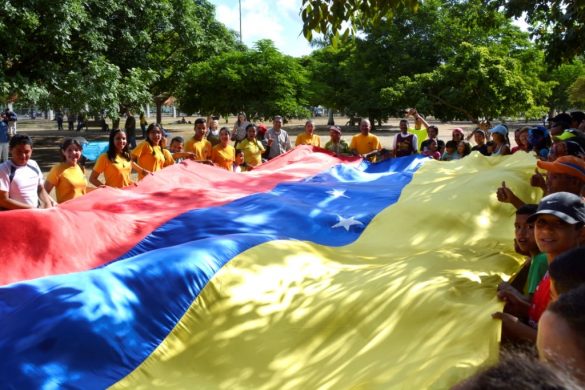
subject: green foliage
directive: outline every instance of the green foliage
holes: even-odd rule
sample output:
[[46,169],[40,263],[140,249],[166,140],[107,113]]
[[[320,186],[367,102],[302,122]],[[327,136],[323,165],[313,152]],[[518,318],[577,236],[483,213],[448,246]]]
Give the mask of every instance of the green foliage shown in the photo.
[[572,104],[579,108],[585,107],[585,76],[580,76],[582,77],[577,78],[574,82],[570,87],[568,93],[569,91],[569,99]]
[[301,10],[301,16],[303,20],[303,34],[308,40],[312,40],[313,32],[320,33],[326,36],[338,35],[344,22],[349,22],[346,29],[343,34],[346,38],[351,33],[353,33],[370,25],[375,25],[384,19],[391,16],[394,11],[399,9],[406,8],[413,10],[417,8],[418,4],[418,0],[364,0],[360,1],[352,0],[303,0]]
[[539,0],[535,1],[523,0],[491,0],[486,3],[494,9],[504,10],[507,17],[513,17],[517,18],[524,17],[529,24],[532,38],[545,48],[547,55],[547,63],[555,66],[581,55],[585,50],[585,5],[582,1],[564,0]]
[[569,63],[561,65],[557,68],[553,69],[550,73],[545,74],[546,79],[557,84],[552,88],[552,92],[548,104],[551,110],[568,111],[574,104],[569,97],[569,89],[575,81],[580,77],[585,76],[585,64],[581,58],[577,58]]
[[[514,114],[544,111],[552,83],[540,81],[545,71],[542,53],[528,40],[528,36],[510,23],[500,12],[487,12],[481,0],[456,1],[430,0],[420,4],[416,12],[400,9],[394,11],[394,16],[365,27],[364,36],[339,47],[330,47],[316,51],[306,63],[311,75],[311,84],[318,87],[311,99],[313,105],[322,104],[360,116],[367,116],[371,119],[384,119],[390,116],[402,116],[405,108],[415,106],[422,112],[447,120],[457,118],[476,120],[480,117],[497,117],[517,110]],[[483,101],[494,98],[503,99],[501,106]],[[521,99],[519,104],[511,99]]]
[[[434,115],[444,120],[463,119],[476,122],[481,118],[493,119],[497,117],[512,116],[533,108],[535,104],[531,88],[527,84],[520,71],[521,65],[518,60],[508,57],[501,57],[495,54],[486,47],[478,47],[464,42],[458,49],[458,53],[449,61],[429,73],[416,75],[409,79],[404,78],[401,80],[408,89],[411,98],[416,97],[422,100],[423,106],[426,104]],[[389,104],[400,104],[405,107],[406,94],[398,95],[395,91],[384,89],[381,93]]]
[[307,100],[303,93],[307,88],[307,78],[306,71],[295,58],[281,54],[273,45],[272,41],[264,40],[258,42],[255,48],[250,50],[230,51],[211,58],[207,61],[191,65],[187,73],[185,86],[177,95],[182,110],[191,113],[198,112],[204,114],[220,114],[224,115],[244,111],[252,118],[267,118],[278,114],[288,117],[307,117],[310,112],[306,109]]
[[180,83],[188,65],[235,45],[234,35],[214,19],[214,6],[204,0],[138,0],[130,2],[121,2],[109,0],[67,0],[60,2],[52,0],[5,3],[4,11],[0,16],[0,59],[3,65],[0,71],[0,82],[4,100],[16,98],[59,107],[66,107],[76,110],[83,109],[88,105],[91,111],[105,110],[114,117],[121,107],[136,107],[152,100],[152,95],[171,95]]

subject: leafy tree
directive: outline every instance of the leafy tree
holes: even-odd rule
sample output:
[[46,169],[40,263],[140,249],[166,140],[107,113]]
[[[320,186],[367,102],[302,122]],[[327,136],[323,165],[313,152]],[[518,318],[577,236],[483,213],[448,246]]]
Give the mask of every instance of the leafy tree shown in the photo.
[[569,99],[571,103],[580,108],[585,107],[585,76],[581,76],[575,80],[573,84],[569,87]]
[[[543,45],[547,54],[547,64],[556,65],[585,53],[585,7],[581,1],[563,0],[539,0],[535,1],[523,0],[488,0],[483,3],[484,14],[488,15],[503,12],[502,16],[518,18],[524,17],[529,24],[531,33],[533,39]],[[377,0],[351,1],[337,0],[303,0],[301,10],[301,16],[303,20],[303,34],[308,40],[312,39],[314,33],[320,33],[326,35],[337,35],[344,28],[343,38],[372,26],[377,26],[382,22],[393,17],[396,13],[405,10],[415,12],[426,3],[418,0],[395,0],[391,1]],[[486,27],[491,27],[491,17],[477,19],[478,23],[486,23]],[[465,5],[465,1],[460,4]]]
[[66,0],[62,2],[40,0],[32,2],[12,2],[5,4],[4,11],[0,16],[0,59],[3,65],[0,75],[0,85],[4,100],[18,98],[25,99],[25,94],[41,90],[47,105],[85,108],[86,103],[92,111],[106,110],[110,116],[117,117],[120,108],[140,106],[150,101],[153,96],[170,96],[181,82],[184,71],[190,63],[204,59],[225,48],[235,45],[234,35],[214,19],[214,7],[205,0],[138,0],[130,2],[114,2],[107,0]]
[[544,106],[538,108],[530,86],[524,78],[519,60],[509,57],[500,56],[486,47],[478,47],[464,42],[454,57],[431,72],[401,78],[402,89],[390,88],[382,90],[382,96],[389,105],[397,104],[403,107],[412,102],[405,96],[418,99],[417,103],[426,108],[437,117],[444,120],[463,119],[477,123],[480,118],[492,119],[498,117],[511,116],[531,110],[543,110]]
[[[385,18],[391,16],[394,11],[406,8],[413,10],[417,8],[418,4],[418,0],[396,0],[392,1],[378,0],[347,1],[345,0],[303,0],[301,10],[301,14],[303,21],[303,33],[306,38],[311,40],[313,36],[313,32],[320,33],[326,36],[337,35],[345,25],[347,28],[344,33],[345,37],[350,33],[354,33],[358,30],[363,29],[369,25],[376,25]],[[344,21],[349,23],[344,25]]]
[[278,114],[288,117],[305,117],[309,115],[305,93],[307,86],[307,78],[306,71],[295,58],[280,53],[269,40],[262,40],[257,43],[255,48],[223,53],[204,62],[193,64],[188,70],[184,87],[177,95],[181,109],[188,113],[198,112],[207,114],[218,113],[223,115],[245,111],[251,118],[267,118]]
[[556,110],[566,111],[572,107],[574,103],[570,99],[570,95],[569,90],[573,83],[580,77],[585,76],[585,65],[582,59],[577,58],[569,63],[560,65],[560,66],[545,74],[544,78],[557,84],[551,89],[551,95],[547,104],[551,113]]

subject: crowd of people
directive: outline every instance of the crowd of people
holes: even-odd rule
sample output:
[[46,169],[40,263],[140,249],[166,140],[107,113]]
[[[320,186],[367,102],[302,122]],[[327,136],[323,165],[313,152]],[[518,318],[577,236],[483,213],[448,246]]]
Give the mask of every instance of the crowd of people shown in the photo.
[[[515,146],[510,146],[508,127],[499,124],[487,130],[478,128],[467,135],[460,127],[452,130],[452,139],[445,142],[439,139],[437,126],[429,125],[414,108],[406,112],[415,118],[415,126],[410,129],[408,119],[401,120],[391,148],[385,149],[376,135],[371,133],[371,123],[366,119],[361,121],[358,134],[354,135],[349,144],[342,139],[342,130],[334,125],[329,128],[330,139],[323,145],[312,121],[306,121],[303,134],[297,135],[295,145],[311,145],[323,148],[337,155],[358,156],[375,161],[418,154],[445,161],[464,158],[474,150],[486,156],[503,156],[515,153],[532,153],[537,157],[535,173],[529,183],[544,192],[539,204],[525,204],[504,181],[495,193],[499,201],[516,209],[514,242],[516,251],[527,258],[525,265],[512,282],[502,283],[497,290],[497,296],[505,302],[504,310],[491,316],[502,323],[502,342],[511,345],[526,344],[536,346],[541,363],[555,375],[570,377],[585,386],[585,246],[585,132],[585,114],[579,112],[558,115],[550,119],[550,126],[521,127],[514,132]],[[274,116],[271,128],[249,122],[244,113],[240,113],[232,129],[220,127],[217,119],[198,118],[194,123],[194,135],[187,140],[175,136],[167,146],[167,134],[160,124],[152,123],[144,130],[144,140],[132,148],[125,129],[115,129],[110,132],[108,149],[95,162],[89,181],[95,187],[107,186],[121,188],[133,184],[131,173],[136,171],[139,180],[165,167],[187,159],[237,172],[256,169],[259,165],[292,149],[293,145],[280,116]],[[69,137],[60,147],[61,162],[53,166],[45,179],[38,164],[31,157],[33,150],[32,139],[27,135],[10,131],[8,114],[3,112],[0,124],[0,143],[7,143],[10,157],[0,148],[0,209],[49,207],[82,196],[89,190],[81,162],[83,144]],[[464,383],[462,388],[474,388],[482,376],[502,372],[493,367]],[[55,189],[55,200],[49,195]]]

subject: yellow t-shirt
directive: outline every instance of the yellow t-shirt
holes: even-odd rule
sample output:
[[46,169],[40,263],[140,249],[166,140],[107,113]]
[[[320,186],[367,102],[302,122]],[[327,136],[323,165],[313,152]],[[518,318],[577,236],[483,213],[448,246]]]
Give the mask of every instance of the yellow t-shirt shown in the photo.
[[320,147],[320,138],[319,136],[315,134],[309,135],[307,133],[303,133],[298,135],[295,142],[295,146],[302,145],[311,145]]
[[[151,172],[155,172],[161,170],[165,165],[165,156],[163,152],[161,147],[157,145],[153,147],[146,141],[142,141],[132,152],[132,156],[137,157],[137,164],[141,167]],[[141,172],[138,173],[140,179],[144,178],[145,174]]]
[[107,153],[103,153],[98,158],[93,169],[93,170],[99,174],[104,173],[105,184],[110,187],[121,188],[125,187],[133,183],[133,182],[130,178],[132,167],[132,162],[120,156],[116,156],[114,163],[108,159]]
[[234,146],[228,145],[224,148],[219,144],[212,148],[212,154],[211,159],[215,165],[230,171],[234,170],[233,169],[233,164],[235,161],[235,151]]
[[195,154],[195,160],[207,160],[211,159],[212,150],[212,146],[210,142],[204,138],[200,141],[196,141],[193,137],[186,141],[185,148],[185,152],[191,152]]
[[164,149],[162,150],[165,158],[164,167],[166,167],[175,164],[175,161],[173,157],[171,152],[167,149]]
[[262,160],[262,153],[266,150],[263,146],[260,141],[255,140],[251,142],[247,139],[237,144],[237,149],[242,150],[244,154],[244,160],[246,164],[250,166],[255,167],[261,164]]
[[411,128],[407,129],[408,133],[413,134],[417,136],[417,149],[420,154],[421,152],[421,146],[424,141],[428,138],[427,129],[423,128],[422,128],[418,130],[413,128]]
[[352,150],[357,150],[358,154],[362,155],[382,148],[381,144],[377,136],[370,134],[366,136],[360,133],[353,136],[351,141],[350,148]]
[[86,193],[87,181],[84,173],[78,164],[72,166],[64,162],[52,166],[46,180],[55,187],[56,197],[58,204],[74,198],[82,196]]

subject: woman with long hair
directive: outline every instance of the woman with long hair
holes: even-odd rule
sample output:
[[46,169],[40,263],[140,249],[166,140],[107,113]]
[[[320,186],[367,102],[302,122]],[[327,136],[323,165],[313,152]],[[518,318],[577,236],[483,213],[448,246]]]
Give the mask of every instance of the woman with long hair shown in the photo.
[[73,138],[67,138],[61,146],[60,151],[62,161],[52,167],[45,181],[44,186],[47,193],[50,193],[53,188],[55,188],[56,200],[59,203],[82,196],[87,192],[87,182],[83,168],[79,164],[83,148],[80,142]]
[[146,140],[139,144],[131,153],[132,159],[142,169],[138,169],[139,180],[150,174],[160,170],[167,165],[173,164],[174,162],[170,153],[164,153],[166,141],[164,136],[162,127],[156,123],[152,123],[148,128],[146,132]]
[[[90,183],[97,187],[108,186],[118,188],[122,188],[134,183],[130,177],[131,172],[133,168],[138,171],[140,167],[132,161],[129,151],[129,147],[126,134],[122,129],[115,129],[110,132],[109,139],[109,144],[108,151],[100,155],[97,159],[89,179]],[[99,181],[99,176],[103,173],[104,177],[104,182]]]

